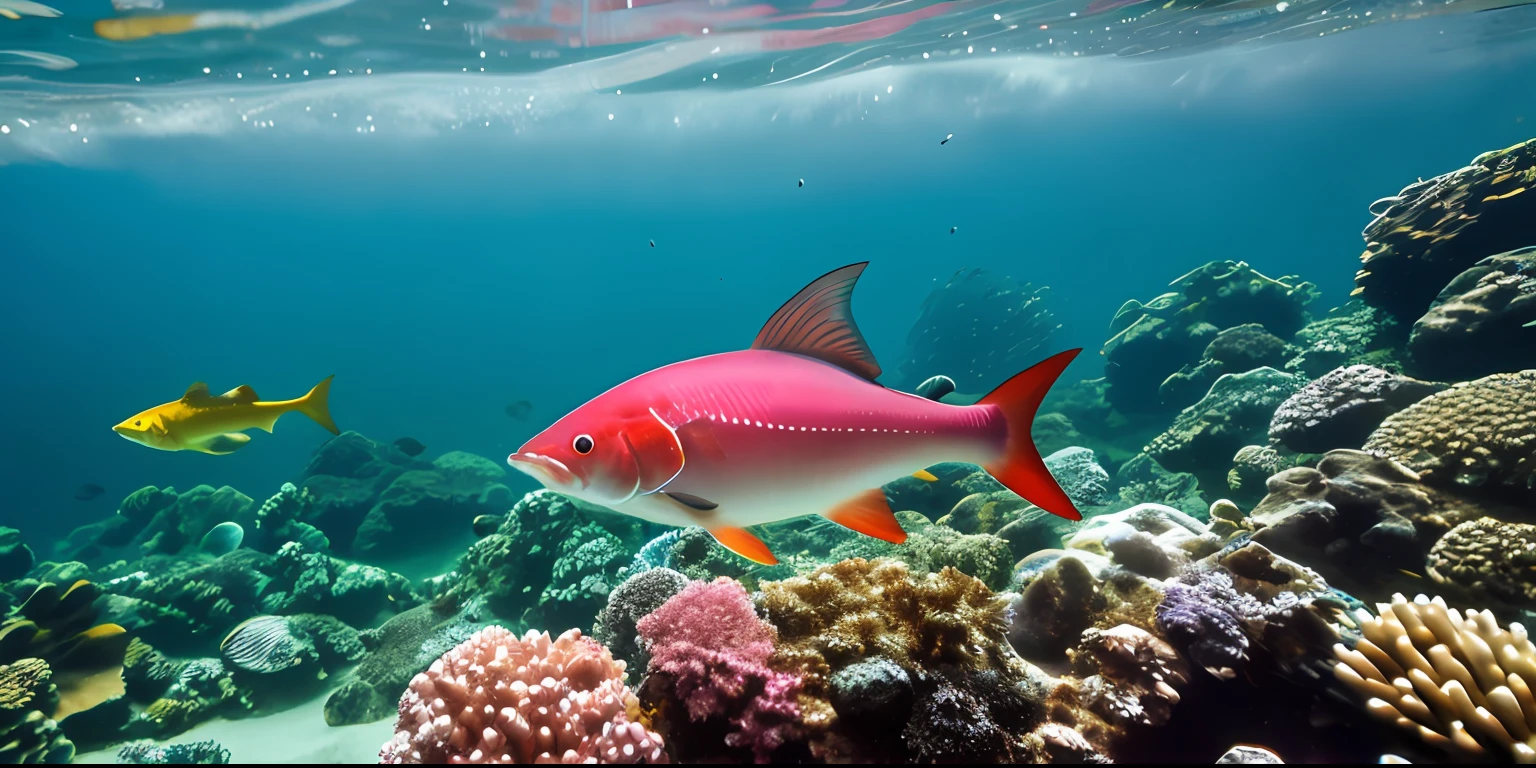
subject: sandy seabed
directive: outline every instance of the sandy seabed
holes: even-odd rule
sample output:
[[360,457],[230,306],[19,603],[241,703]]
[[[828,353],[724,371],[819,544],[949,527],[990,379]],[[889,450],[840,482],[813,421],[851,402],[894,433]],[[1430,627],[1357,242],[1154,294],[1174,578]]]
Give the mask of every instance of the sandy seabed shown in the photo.
[[[336,727],[327,726],[323,718],[324,695],[312,701],[275,714],[238,720],[214,720],[198,726],[164,743],[177,744],[214,739],[231,752],[231,764],[377,764],[379,748],[393,736],[394,718],[370,724]],[[73,762],[79,764],[113,764],[118,747],[108,749],[78,754]]]

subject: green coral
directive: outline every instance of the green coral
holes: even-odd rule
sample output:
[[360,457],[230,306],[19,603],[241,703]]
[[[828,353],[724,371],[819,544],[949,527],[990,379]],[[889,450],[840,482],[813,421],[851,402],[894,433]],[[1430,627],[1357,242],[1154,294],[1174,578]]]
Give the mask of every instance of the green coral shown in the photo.
[[978,579],[992,589],[1003,589],[1011,579],[1013,558],[1008,540],[989,534],[964,534],[946,526],[934,524],[915,512],[897,512],[897,519],[908,534],[907,541],[899,545],[864,536],[855,536],[832,548],[831,560],[843,560],[853,558],[873,559],[883,557],[905,562],[911,571],[918,574],[937,573],[948,567]]

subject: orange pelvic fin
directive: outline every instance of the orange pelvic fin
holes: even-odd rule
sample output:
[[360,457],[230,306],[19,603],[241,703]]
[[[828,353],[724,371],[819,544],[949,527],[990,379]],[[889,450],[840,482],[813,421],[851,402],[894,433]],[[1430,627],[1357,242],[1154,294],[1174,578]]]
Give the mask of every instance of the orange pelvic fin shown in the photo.
[[882,490],[875,488],[866,491],[824,513],[823,516],[831,521],[856,532],[900,545],[908,537],[896,519]]
[[729,526],[718,526],[707,529],[718,543],[740,556],[763,565],[775,565],[779,562],[765,543],[758,537],[742,528]]

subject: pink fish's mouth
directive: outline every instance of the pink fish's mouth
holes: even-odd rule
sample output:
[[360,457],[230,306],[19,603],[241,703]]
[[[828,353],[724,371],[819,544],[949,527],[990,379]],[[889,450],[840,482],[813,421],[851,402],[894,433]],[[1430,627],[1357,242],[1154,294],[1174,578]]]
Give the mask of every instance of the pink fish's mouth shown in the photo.
[[585,483],[563,463],[550,457],[531,452],[509,454],[508,465],[538,480],[548,488],[572,488],[578,490],[585,488]]

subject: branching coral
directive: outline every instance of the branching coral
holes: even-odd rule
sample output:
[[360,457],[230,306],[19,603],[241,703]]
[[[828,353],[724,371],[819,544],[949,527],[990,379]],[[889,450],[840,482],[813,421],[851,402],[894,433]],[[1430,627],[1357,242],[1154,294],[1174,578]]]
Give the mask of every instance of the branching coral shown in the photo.
[[660,737],[629,719],[639,712],[636,699],[623,682],[624,665],[599,644],[571,629],[553,640],[547,633],[530,632],[520,639],[502,627],[494,626],[481,630],[415,677],[401,700],[396,735],[380,752],[380,764],[576,762],[631,763],[663,763],[668,761]]
[[1519,623],[1502,629],[1490,612],[1449,608],[1442,599],[1419,596],[1410,602],[1399,593],[1390,604],[1378,604],[1379,617],[1360,610],[1357,617],[1363,637],[1353,648],[1336,644],[1335,677],[1365,699],[1368,713],[1416,735],[1425,742],[1461,760],[1506,757],[1521,763],[1536,763],[1536,649]]
[[667,690],[666,700],[679,702],[691,721],[705,721],[722,715],[730,721],[731,731],[724,739],[728,746],[749,749],[759,762],[767,762],[778,748],[797,736],[799,677],[771,670],[766,663],[774,651],[775,630],[758,618],[742,585],[723,576],[713,582],[695,582],[638,622],[638,631],[651,655],[650,669]]

